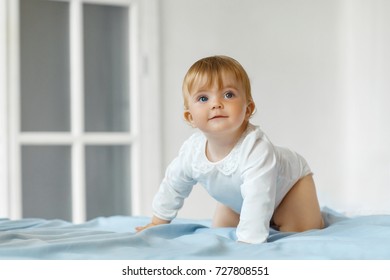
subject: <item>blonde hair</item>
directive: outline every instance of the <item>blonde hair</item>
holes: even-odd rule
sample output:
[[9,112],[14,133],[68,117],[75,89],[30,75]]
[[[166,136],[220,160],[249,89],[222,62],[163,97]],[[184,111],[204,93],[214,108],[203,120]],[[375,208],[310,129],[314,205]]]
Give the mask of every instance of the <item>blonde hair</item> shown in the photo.
[[[184,78],[182,88],[184,103],[184,108],[188,110],[188,99],[195,89],[202,87],[209,87],[213,86],[215,82],[217,83],[219,88],[224,87],[222,74],[230,74],[239,82],[244,90],[246,97],[248,103],[254,103],[252,98],[250,81],[248,76],[241,64],[231,57],[225,56],[211,56],[209,57],[203,58],[194,63],[189,69]],[[200,84],[205,79],[205,83],[200,85]]]

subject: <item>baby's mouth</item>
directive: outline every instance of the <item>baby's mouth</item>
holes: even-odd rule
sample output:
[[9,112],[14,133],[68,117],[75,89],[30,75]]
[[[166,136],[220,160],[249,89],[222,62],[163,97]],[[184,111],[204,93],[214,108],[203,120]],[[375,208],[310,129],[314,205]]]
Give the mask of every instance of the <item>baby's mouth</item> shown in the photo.
[[208,119],[210,120],[221,119],[228,118],[228,116],[221,115],[218,115],[214,116]]

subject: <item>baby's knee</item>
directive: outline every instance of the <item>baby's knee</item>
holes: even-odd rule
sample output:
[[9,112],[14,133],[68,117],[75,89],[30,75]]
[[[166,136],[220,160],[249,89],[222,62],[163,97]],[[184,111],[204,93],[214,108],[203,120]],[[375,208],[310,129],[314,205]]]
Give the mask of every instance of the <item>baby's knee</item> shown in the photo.
[[277,225],[280,231],[285,232],[302,232],[310,230],[323,229],[324,227],[324,222],[322,218],[317,220],[300,222],[288,223]]
[[239,222],[239,214],[238,214],[228,207],[220,203],[217,206],[214,216],[213,221],[213,227],[237,227],[237,226]]

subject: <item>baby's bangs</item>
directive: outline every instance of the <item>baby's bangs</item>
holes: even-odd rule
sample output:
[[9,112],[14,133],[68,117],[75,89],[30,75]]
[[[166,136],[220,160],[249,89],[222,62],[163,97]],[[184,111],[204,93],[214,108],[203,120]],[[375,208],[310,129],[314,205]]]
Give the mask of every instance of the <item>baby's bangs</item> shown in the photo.
[[189,78],[188,83],[188,92],[191,93],[196,90],[197,91],[210,88],[216,84],[217,84],[219,88],[223,88],[223,83],[222,72],[220,71],[213,71],[209,69],[205,69],[204,71],[200,71],[196,73],[193,73],[192,77],[187,77]]

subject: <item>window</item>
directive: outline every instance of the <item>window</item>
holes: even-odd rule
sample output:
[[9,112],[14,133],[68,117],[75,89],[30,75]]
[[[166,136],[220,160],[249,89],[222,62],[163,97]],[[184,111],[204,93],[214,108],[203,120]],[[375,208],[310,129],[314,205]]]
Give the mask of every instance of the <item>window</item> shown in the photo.
[[[156,184],[160,178],[159,115],[157,37],[157,2],[153,0],[140,1],[120,0],[62,0],[11,0],[5,3],[7,21],[3,23],[0,43],[3,47],[2,58],[7,62],[1,73],[4,83],[0,106],[9,108],[0,117],[0,133],[4,134],[7,140],[1,143],[1,162],[5,177],[0,188],[2,206],[0,215],[15,218],[29,217],[56,218],[80,222],[100,216],[141,214],[145,212],[140,201],[143,197],[142,184]],[[145,109],[142,105],[146,100],[148,105]]]

